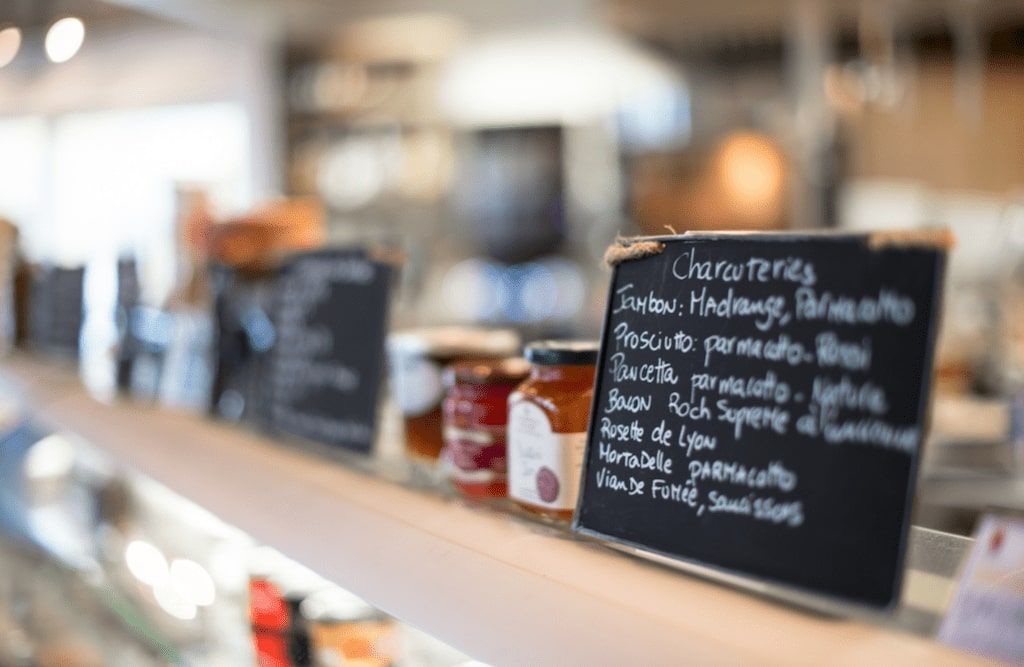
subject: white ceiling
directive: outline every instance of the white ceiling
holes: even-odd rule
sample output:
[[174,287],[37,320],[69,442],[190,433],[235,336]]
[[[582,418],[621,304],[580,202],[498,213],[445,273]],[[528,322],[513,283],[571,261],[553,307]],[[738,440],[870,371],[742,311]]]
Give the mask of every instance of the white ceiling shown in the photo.
[[683,44],[704,38],[718,40],[771,37],[786,34],[800,10],[819,8],[831,24],[853,24],[864,7],[891,9],[901,25],[948,24],[963,10],[973,11],[981,28],[1024,19],[1024,0],[955,0],[947,3],[934,0],[880,0],[869,4],[859,0],[315,0],[0,0],[0,22],[13,13],[30,11],[38,15],[65,9],[118,20],[127,9],[213,30],[247,34],[262,38],[317,43],[331,38],[343,24],[388,14],[419,13],[447,14],[462,20],[475,31],[512,28],[524,25],[606,24],[634,35],[668,44]]

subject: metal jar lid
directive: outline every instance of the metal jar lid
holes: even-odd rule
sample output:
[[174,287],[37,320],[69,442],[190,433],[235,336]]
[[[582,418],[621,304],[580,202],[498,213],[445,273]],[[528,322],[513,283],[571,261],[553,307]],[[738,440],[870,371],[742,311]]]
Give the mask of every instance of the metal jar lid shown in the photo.
[[525,356],[528,361],[536,365],[553,366],[579,366],[596,365],[599,348],[598,341],[544,340],[528,344],[525,349]]
[[406,330],[393,333],[388,338],[388,347],[391,353],[406,356],[428,356],[440,359],[505,357],[516,353],[520,344],[520,338],[515,331],[507,329],[492,329],[463,326],[442,326]]
[[455,384],[499,385],[517,385],[528,376],[530,368],[529,363],[520,357],[510,357],[502,359],[485,359],[455,363],[448,367],[446,374],[446,383],[449,387]]

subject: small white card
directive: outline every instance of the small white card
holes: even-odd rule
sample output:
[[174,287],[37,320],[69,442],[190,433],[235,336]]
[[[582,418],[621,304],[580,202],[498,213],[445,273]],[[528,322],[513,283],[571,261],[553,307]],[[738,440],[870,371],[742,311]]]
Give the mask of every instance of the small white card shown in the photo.
[[990,515],[984,517],[976,535],[976,540],[964,569],[955,595],[939,632],[940,641],[966,651],[1016,663],[1024,663],[1024,518],[1006,517]]

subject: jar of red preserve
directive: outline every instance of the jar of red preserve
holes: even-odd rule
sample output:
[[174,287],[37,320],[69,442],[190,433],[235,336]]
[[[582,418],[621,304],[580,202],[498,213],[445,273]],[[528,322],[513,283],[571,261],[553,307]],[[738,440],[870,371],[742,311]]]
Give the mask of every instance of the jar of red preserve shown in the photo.
[[508,358],[500,360],[485,360],[458,363],[449,367],[446,374],[446,385],[450,388],[444,403],[444,448],[442,456],[450,481],[454,488],[465,496],[477,498],[504,497],[507,493],[506,448],[507,404],[509,395],[529,374],[529,365],[523,358]]

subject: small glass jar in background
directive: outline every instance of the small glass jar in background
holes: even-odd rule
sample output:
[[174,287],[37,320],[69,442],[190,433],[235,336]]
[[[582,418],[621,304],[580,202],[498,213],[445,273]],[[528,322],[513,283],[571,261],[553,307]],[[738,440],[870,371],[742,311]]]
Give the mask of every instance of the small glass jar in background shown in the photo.
[[530,376],[509,398],[508,449],[508,489],[510,498],[528,511],[562,521],[570,521],[576,505],[589,421],[598,349],[597,342],[543,341],[527,345],[525,357],[532,365]]
[[258,664],[273,667],[291,665],[308,658],[308,640],[301,621],[293,613],[296,605],[285,596],[279,583],[263,575],[251,575],[249,583],[249,609],[253,646]]
[[398,663],[401,656],[401,646],[396,621],[356,596],[342,589],[331,587],[312,594],[303,601],[299,609],[308,624],[312,657],[311,664],[317,667],[336,667],[356,665],[363,667],[386,667]]
[[484,360],[456,363],[446,372],[446,385],[450,388],[444,403],[444,447],[442,458],[450,482],[455,489],[467,497],[478,498],[504,497],[507,492],[506,445],[506,432],[509,394],[528,376],[529,364],[522,358],[508,358],[500,360]]
[[436,462],[444,445],[442,425],[442,403],[444,396],[442,373],[445,365],[467,359],[501,358],[518,353],[521,338],[514,331],[503,329],[494,330],[453,326],[415,329],[394,333],[388,339],[390,382],[393,397],[403,417],[407,453],[415,459],[432,464]]

